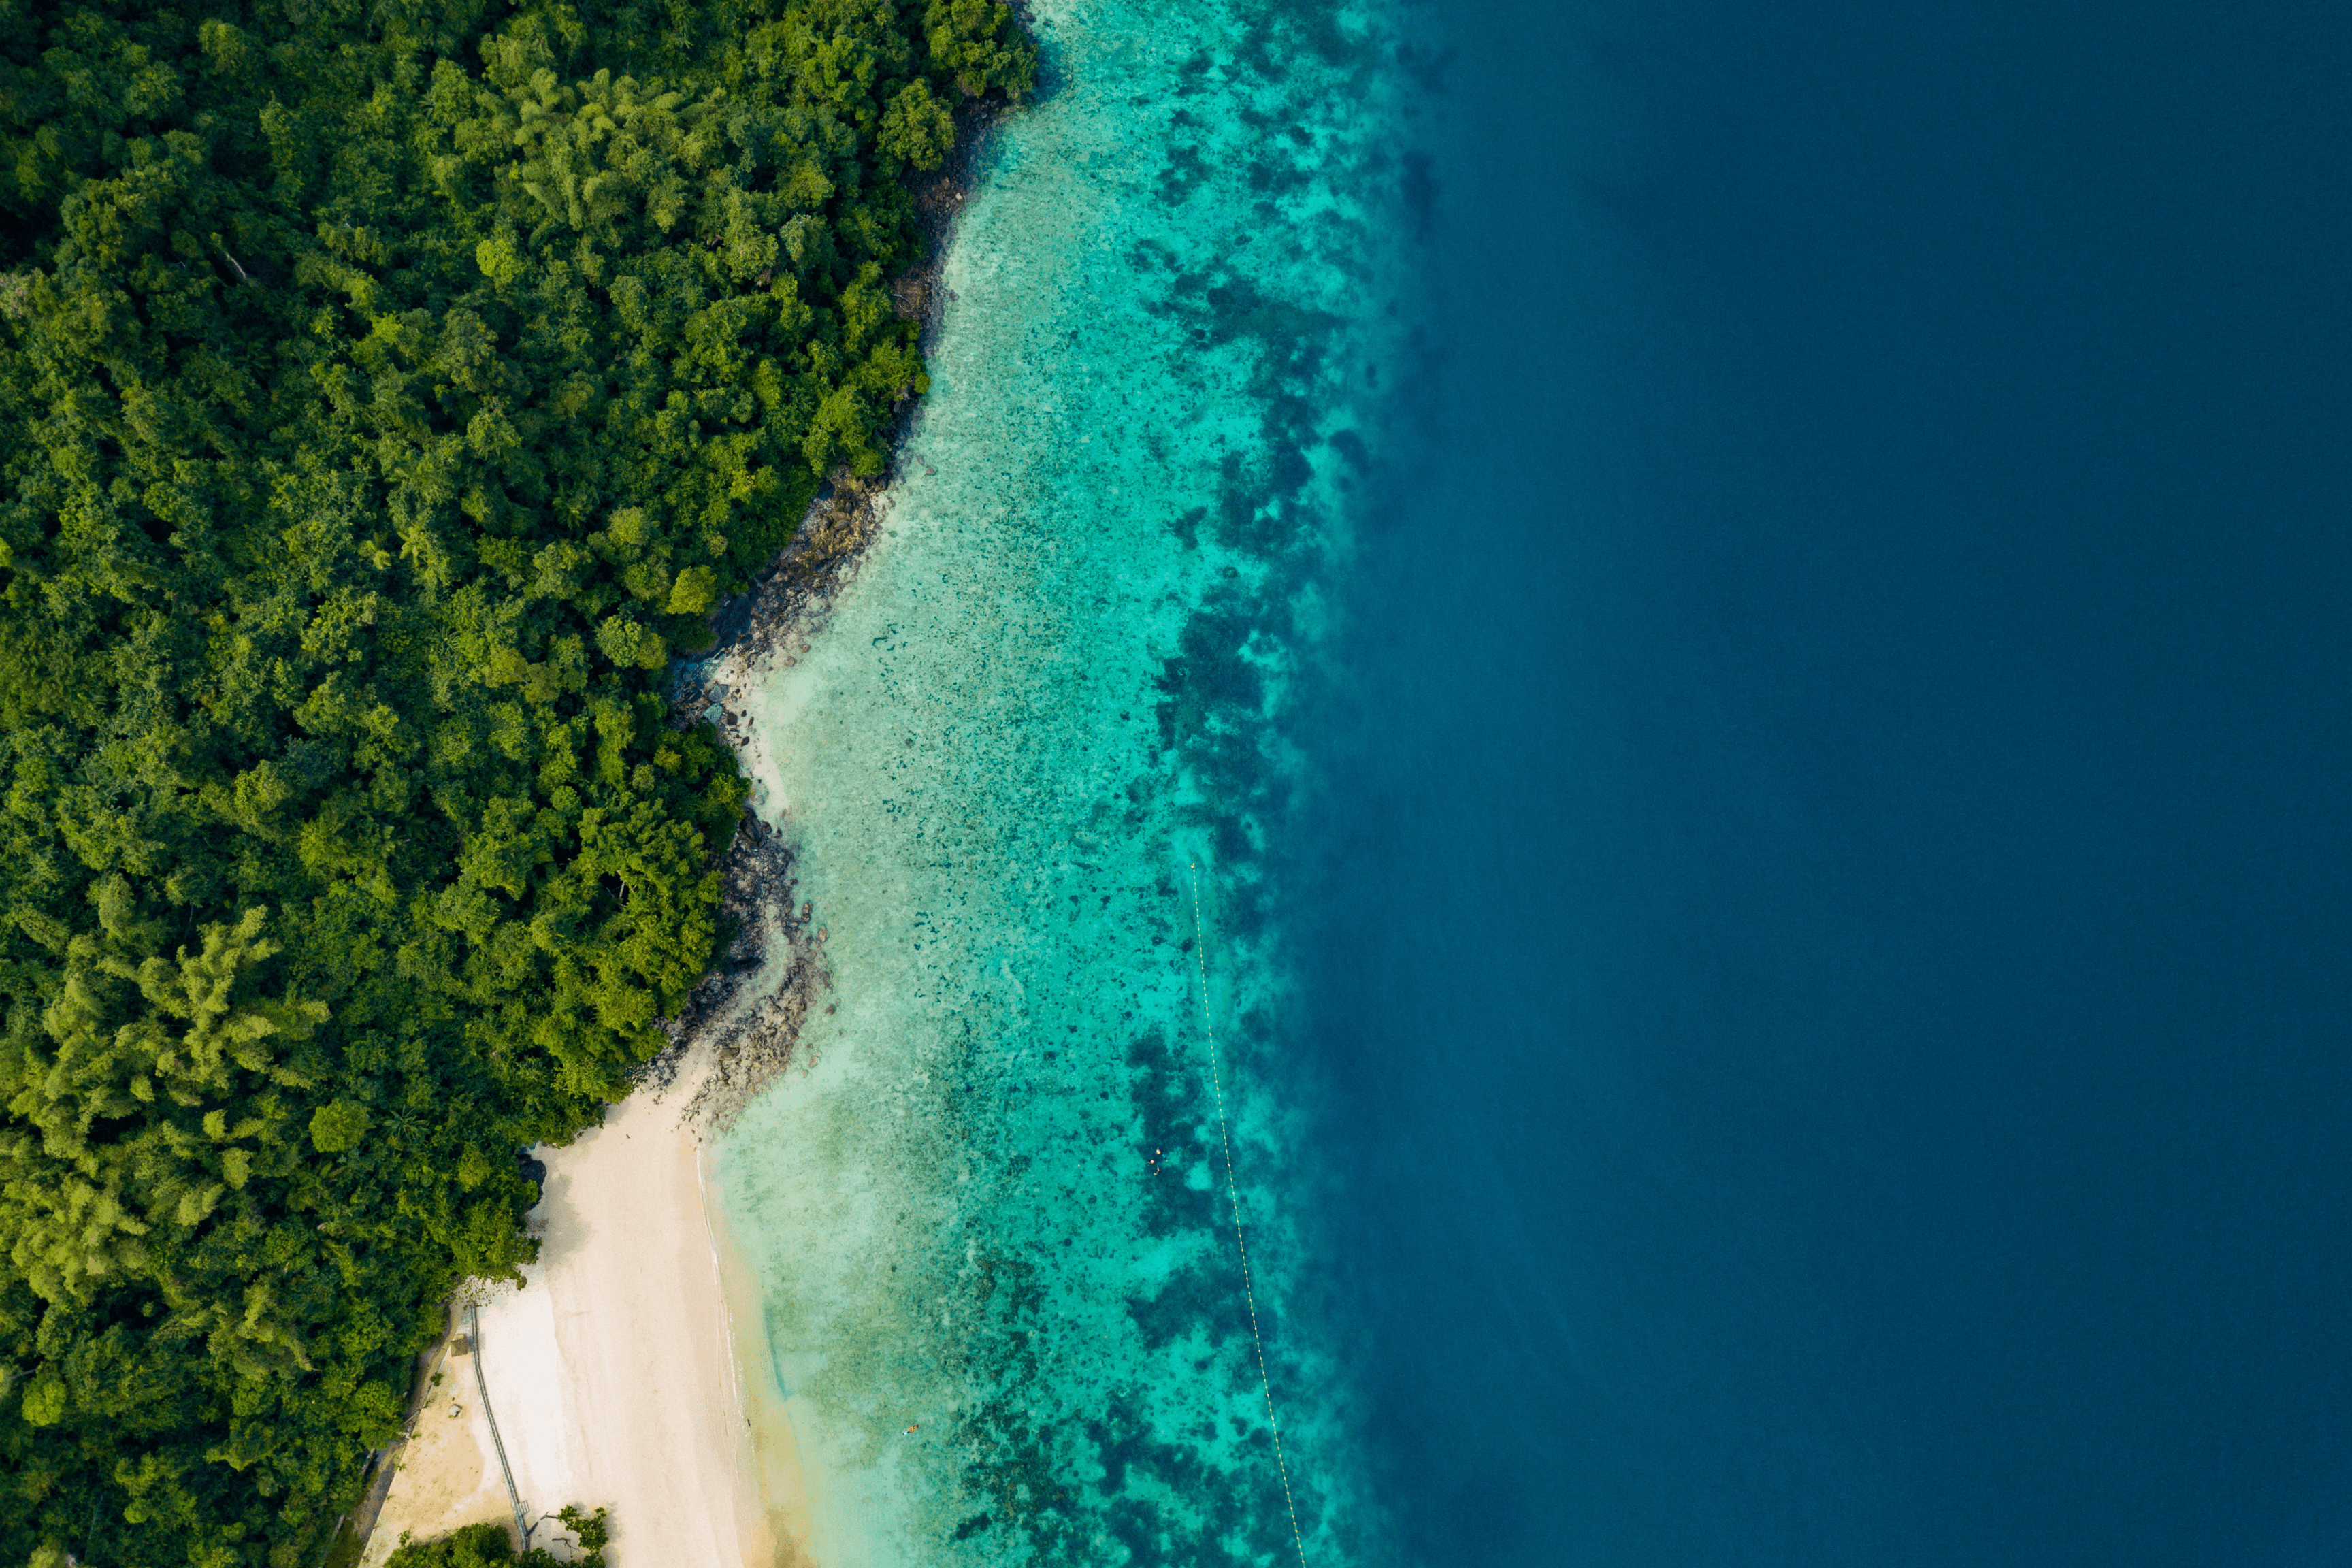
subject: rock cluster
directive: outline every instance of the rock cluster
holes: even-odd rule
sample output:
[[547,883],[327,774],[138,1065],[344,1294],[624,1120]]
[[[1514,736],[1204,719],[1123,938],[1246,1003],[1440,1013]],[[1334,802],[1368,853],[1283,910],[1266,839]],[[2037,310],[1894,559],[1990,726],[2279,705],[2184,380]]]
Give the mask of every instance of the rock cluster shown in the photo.
[[[681,1115],[698,1132],[726,1131],[761,1088],[792,1064],[802,1022],[832,984],[823,952],[824,931],[805,902],[794,909],[793,851],[761,816],[764,737],[758,734],[746,699],[764,679],[804,657],[882,522],[888,475],[865,480],[842,473],[820,494],[790,542],[747,591],[713,616],[714,645],[675,667],[671,707],[674,724],[715,724],[754,783],[753,801],[719,867],[731,935],[676,1018],[660,1021],[671,1044],[640,1071],[638,1083],[659,1097],[671,1090],[690,1051],[706,1048],[710,1058]],[[940,175],[915,191],[918,216],[929,242],[929,261],[895,282],[892,294],[901,313],[922,321],[928,348],[947,299],[938,273],[994,110],[975,108],[960,114],[956,152]],[[903,401],[892,442],[894,461],[904,458],[914,405]]]

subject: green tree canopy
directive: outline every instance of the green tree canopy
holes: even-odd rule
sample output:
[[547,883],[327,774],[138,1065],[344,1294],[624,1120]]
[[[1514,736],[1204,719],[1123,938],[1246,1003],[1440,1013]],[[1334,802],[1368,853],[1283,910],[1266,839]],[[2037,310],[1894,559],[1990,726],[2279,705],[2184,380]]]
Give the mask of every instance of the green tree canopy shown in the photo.
[[[482,1523],[462,1528],[449,1536],[422,1542],[404,1542],[388,1558],[387,1568],[557,1568],[558,1558],[536,1546],[518,1553],[504,1524]],[[578,1568],[604,1568],[603,1549],[610,1541],[606,1510],[599,1509],[591,1516],[576,1507],[565,1507],[557,1518],[570,1532],[583,1554],[570,1560]]]
[[484,0],[195,0],[176,7],[0,0],[0,1558],[218,1567],[308,1563],[402,1414],[409,1365],[458,1278],[509,1275],[530,1254],[518,1222],[534,1193],[511,1152],[571,1136],[623,1091],[708,962],[717,930],[716,851],[730,837],[747,787],[710,731],[677,724],[661,693],[669,655],[783,542],[825,476],[878,469],[892,408],[926,383],[887,285],[919,257],[906,177],[940,166],[957,132],[949,105],[1029,89],[1035,55],[996,0],[643,0],[592,6]]

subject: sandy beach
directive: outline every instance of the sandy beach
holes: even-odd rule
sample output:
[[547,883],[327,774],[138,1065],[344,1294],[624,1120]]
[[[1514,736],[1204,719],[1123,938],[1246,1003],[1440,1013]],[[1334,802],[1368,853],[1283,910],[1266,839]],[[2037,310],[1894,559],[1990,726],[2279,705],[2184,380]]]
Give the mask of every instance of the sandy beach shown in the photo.
[[788,1434],[764,1417],[756,1441],[733,1349],[717,1215],[698,1138],[677,1124],[698,1076],[692,1063],[662,1100],[635,1095],[568,1148],[538,1151],[549,1169],[541,1204],[530,1217],[542,1247],[522,1289],[499,1288],[479,1310],[479,1343],[451,1353],[419,1419],[362,1562],[370,1568],[386,1560],[404,1531],[425,1540],[468,1523],[514,1518],[478,1384],[476,1358],[535,1543],[564,1555],[563,1526],[551,1516],[567,1503],[611,1510],[612,1568],[763,1568],[804,1563],[805,1510]]

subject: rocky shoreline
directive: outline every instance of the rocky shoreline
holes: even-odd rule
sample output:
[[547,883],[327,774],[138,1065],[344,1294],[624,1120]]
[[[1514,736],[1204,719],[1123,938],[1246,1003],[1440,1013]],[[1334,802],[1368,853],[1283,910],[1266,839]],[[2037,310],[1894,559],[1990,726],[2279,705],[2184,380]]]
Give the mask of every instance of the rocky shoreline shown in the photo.
[[[728,1130],[761,1089],[792,1065],[802,1023],[832,988],[823,928],[805,901],[795,906],[793,851],[754,809],[744,814],[732,844],[719,862],[727,941],[676,1017],[658,1021],[671,1043],[639,1071],[638,1086],[660,1099],[674,1087],[689,1052],[707,1051],[709,1063],[680,1118],[698,1136]],[[903,458],[919,397],[910,394],[901,401],[891,434],[889,467],[867,479],[838,472],[814,502],[790,542],[745,591],[713,613],[714,645],[679,660],[673,672],[671,722],[679,729],[710,721],[740,760],[757,744],[744,700],[755,682],[796,663],[821,632],[840,593],[854,577],[882,520],[885,496]],[[981,155],[1002,111],[977,107],[959,115],[955,152],[940,174],[916,193],[916,209],[929,247],[925,261],[892,284],[900,315],[918,321],[927,359],[948,300],[940,275]]]

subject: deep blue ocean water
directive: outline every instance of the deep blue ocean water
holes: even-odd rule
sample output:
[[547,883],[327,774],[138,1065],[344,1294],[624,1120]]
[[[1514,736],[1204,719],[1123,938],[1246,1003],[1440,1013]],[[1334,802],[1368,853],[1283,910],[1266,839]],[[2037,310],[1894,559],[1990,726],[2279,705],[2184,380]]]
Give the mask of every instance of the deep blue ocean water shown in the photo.
[[863,564],[793,635],[730,654],[713,676],[750,728],[759,808],[793,846],[830,979],[792,1064],[719,1141],[714,1179],[758,1309],[735,1323],[764,1463],[808,1498],[779,1535],[826,1568],[2327,1563],[2352,1560],[2352,849],[2344,804],[2352,726],[2352,16],[2311,6],[1454,0],[1034,0],[1045,89],[992,135],[949,255],[931,376]]
[[1292,855],[1313,1066],[1332,1086],[1334,1294],[1357,1337],[1368,1448],[1409,1559],[1429,1564],[2327,1563],[2352,1561],[2352,13],[2315,4],[2074,4],[1460,0],[1428,17],[1436,119],[1412,184],[1427,277],[1424,353],[1397,364],[1391,463],[1347,592],[1346,679],[1297,729],[1340,786]]

